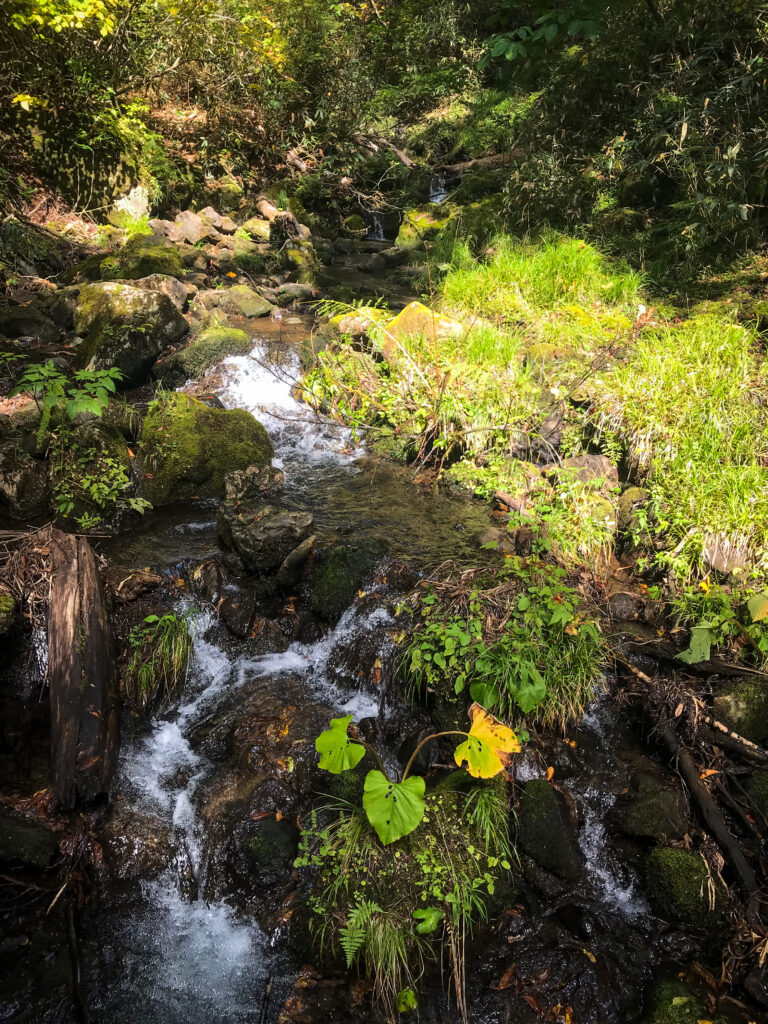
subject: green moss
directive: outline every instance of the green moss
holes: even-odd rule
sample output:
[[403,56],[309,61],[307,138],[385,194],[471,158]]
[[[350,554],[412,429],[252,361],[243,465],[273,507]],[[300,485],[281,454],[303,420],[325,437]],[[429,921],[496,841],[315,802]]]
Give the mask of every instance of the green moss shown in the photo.
[[269,463],[273,456],[273,448],[265,429],[252,415],[244,410],[227,410],[211,408],[184,393],[171,393],[151,403],[145,419],[140,440],[146,468],[153,474],[144,484],[146,495],[153,504],[165,504],[197,497],[222,497],[224,493],[224,477],[231,471],[244,469],[251,465]]
[[730,682],[718,694],[714,700],[714,709],[717,717],[735,731],[756,743],[763,742],[768,736],[768,688],[762,680],[749,677],[742,677]]
[[630,487],[621,494],[617,504],[617,517],[619,529],[625,531],[632,529],[633,521],[636,517],[636,510],[641,506],[646,503],[649,497],[648,491],[641,487]]
[[754,773],[747,782],[745,787],[754,807],[763,817],[768,824],[768,770],[762,770]]
[[320,267],[311,243],[307,242],[293,243],[285,249],[283,255],[284,266],[296,279],[299,283],[312,284],[317,282]]
[[154,368],[154,376],[168,387],[177,387],[187,380],[200,378],[207,370],[228,356],[246,354],[251,350],[253,342],[246,332],[232,328],[210,328],[200,333],[194,342],[184,348],[161,359]]
[[386,552],[388,547],[386,541],[376,538],[362,538],[356,543],[337,543],[320,555],[313,580],[312,593],[312,607],[318,614],[331,621],[337,619],[351,603],[360,584]]
[[242,228],[252,239],[258,242],[269,242],[270,238],[270,225],[268,221],[258,217],[252,217],[243,223]]
[[665,919],[675,923],[681,922],[699,928],[715,928],[721,919],[725,901],[725,894],[721,884],[715,881],[716,900],[714,909],[710,911],[708,899],[708,882],[709,874],[704,860],[698,855],[683,849],[660,847],[649,853],[647,860],[647,878],[649,895],[656,911]]
[[[425,241],[434,239],[441,230],[449,224],[453,208],[437,207],[430,204],[425,206],[410,209],[405,211],[396,240],[396,246],[408,249],[419,247]],[[442,215],[437,214],[438,209]]]
[[705,1019],[714,1024],[726,1024],[722,1016],[713,1017],[705,1011],[701,1003],[681,982],[666,982],[656,986],[652,994],[648,1014],[643,1017],[642,1024],[696,1024]]
[[133,280],[156,274],[163,274],[177,278],[184,277],[185,271],[182,257],[179,249],[173,246],[129,244],[122,250],[102,261],[99,268],[99,276],[104,280]]
[[363,217],[357,214],[354,214],[347,217],[344,221],[344,228],[347,233],[354,235],[359,234],[365,231],[367,227],[366,223]]
[[16,602],[13,596],[9,593],[0,590],[0,635],[7,633],[15,621],[16,611]]
[[545,779],[534,779],[527,783],[518,809],[518,837],[521,847],[541,867],[566,879],[573,879],[580,874],[583,862],[563,799]]

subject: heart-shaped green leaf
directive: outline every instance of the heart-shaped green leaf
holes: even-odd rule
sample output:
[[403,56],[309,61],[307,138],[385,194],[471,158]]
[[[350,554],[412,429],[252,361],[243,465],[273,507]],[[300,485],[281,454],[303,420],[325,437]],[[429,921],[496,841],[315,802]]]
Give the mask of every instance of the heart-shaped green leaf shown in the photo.
[[424,816],[425,806],[424,798],[425,782],[422,777],[412,776],[400,783],[392,783],[381,771],[371,770],[366,777],[364,786],[363,805],[368,819],[383,844],[388,845],[413,831],[419,824]]
[[492,708],[499,702],[500,696],[498,688],[494,683],[475,683],[470,686],[470,693],[472,700],[487,709]]
[[434,932],[444,917],[442,909],[433,907],[414,910],[413,915],[414,919],[421,922],[416,927],[416,932],[420,934],[430,934]]
[[356,767],[365,754],[365,747],[350,740],[347,734],[347,728],[353,717],[349,715],[341,718],[332,719],[330,727],[318,736],[315,743],[316,749],[321,756],[318,763],[320,767],[335,775]]

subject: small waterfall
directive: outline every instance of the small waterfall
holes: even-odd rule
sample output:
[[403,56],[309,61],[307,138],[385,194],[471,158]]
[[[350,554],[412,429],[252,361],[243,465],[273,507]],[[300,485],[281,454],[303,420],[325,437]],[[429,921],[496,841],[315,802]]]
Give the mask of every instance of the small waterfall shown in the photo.
[[384,225],[383,220],[379,214],[372,214],[372,223],[368,228],[367,239],[375,241],[385,241],[386,237],[384,231]]
[[445,176],[437,174],[431,177],[429,185],[428,200],[434,204],[441,204],[449,197],[449,193]]

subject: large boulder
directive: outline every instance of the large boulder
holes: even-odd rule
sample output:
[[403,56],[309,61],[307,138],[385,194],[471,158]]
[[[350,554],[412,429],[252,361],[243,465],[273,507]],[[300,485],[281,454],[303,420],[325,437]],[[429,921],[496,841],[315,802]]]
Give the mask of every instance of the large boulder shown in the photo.
[[184,240],[193,246],[201,242],[217,242],[222,235],[209,218],[199,216],[191,211],[187,210],[179,214],[176,219],[175,224],[183,236]]
[[155,506],[198,497],[223,497],[226,474],[257,464],[270,464],[273,456],[273,447],[264,427],[247,411],[212,408],[186,394],[174,392],[157,400],[150,405],[142,427],[140,442],[145,465],[144,494]]
[[266,575],[279,569],[289,555],[312,534],[314,522],[312,514],[307,512],[281,510],[267,504],[256,510],[240,510],[224,504],[219,510],[218,519],[219,536],[225,545],[236,550],[248,571],[255,574]]
[[270,315],[273,305],[256,290],[245,285],[235,285],[229,288],[201,292],[198,297],[202,305],[206,308],[217,308],[230,315],[248,318],[257,318]]
[[243,330],[227,327],[222,328],[211,328],[200,333],[191,344],[160,359],[154,367],[153,376],[169,388],[181,386],[187,380],[199,378],[210,368],[228,356],[247,354],[253,346],[253,341]]
[[284,482],[284,471],[268,464],[250,466],[244,470],[236,470],[226,475],[225,482],[225,501],[229,504],[235,506],[243,504],[253,507],[261,505],[266,498],[274,496],[282,489]]
[[518,810],[518,841],[521,848],[539,867],[566,880],[577,878],[583,867],[584,859],[578,845],[575,824],[564,797],[544,779],[535,779],[526,784]]
[[243,223],[242,228],[255,242],[268,242],[270,239],[270,223],[265,219],[258,217],[252,217]]
[[421,207],[405,210],[400,226],[396,241],[396,246],[402,249],[412,249],[423,246],[424,242],[435,238],[442,229],[447,226],[450,220],[451,208],[447,206],[436,207],[433,203]]
[[131,385],[142,383],[159,356],[169,346],[180,339],[188,329],[188,324],[174,304],[165,294],[115,282],[84,285],[80,290],[75,316],[75,331],[83,339],[78,354],[80,365],[95,369],[119,368],[125,376],[125,383]]
[[663,841],[682,839],[690,827],[683,797],[678,788],[671,787],[653,770],[641,771],[634,774],[629,792],[620,799],[612,815],[612,819],[623,834],[637,839]]
[[0,443],[0,506],[4,506],[13,517],[25,519],[40,515],[48,510],[50,495],[47,470],[45,463],[20,450],[16,442],[12,440]]

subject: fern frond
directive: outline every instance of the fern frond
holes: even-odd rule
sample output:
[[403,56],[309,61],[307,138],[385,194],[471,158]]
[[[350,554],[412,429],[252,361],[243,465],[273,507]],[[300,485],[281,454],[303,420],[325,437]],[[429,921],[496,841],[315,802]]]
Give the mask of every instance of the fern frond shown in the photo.
[[374,901],[362,900],[356,904],[349,914],[345,926],[341,928],[339,932],[340,944],[345,955],[347,967],[351,966],[365,942],[369,922],[374,914],[382,910]]

